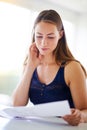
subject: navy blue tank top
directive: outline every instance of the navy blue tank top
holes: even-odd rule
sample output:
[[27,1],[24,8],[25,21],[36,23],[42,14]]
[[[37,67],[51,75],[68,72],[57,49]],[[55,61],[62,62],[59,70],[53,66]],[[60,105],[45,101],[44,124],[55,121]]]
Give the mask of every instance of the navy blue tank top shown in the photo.
[[74,108],[74,105],[71,94],[69,87],[66,85],[64,77],[64,67],[60,67],[54,79],[51,83],[47,85],[43,83],[40,82],[38,78],[37,71],[38,70],[35,70],[32,77],[29,91],[29,95],[30,101],[34,104],[38,104],[52,102],[57,101],[68,100],[69,104],[71,108]]

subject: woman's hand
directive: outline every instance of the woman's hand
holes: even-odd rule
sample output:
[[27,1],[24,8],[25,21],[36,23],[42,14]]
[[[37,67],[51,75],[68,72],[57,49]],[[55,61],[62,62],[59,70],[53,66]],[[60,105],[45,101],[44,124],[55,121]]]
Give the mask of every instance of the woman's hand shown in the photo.
[[40,54],[38,49],[37,48],[35,43],[34,43],[30,46],[28,56],[28,62],[26,63],[30,63],[28,64],[35,67],[35,68],[41,63],[42,55]]
[[71,114],[70,115],[66,115],[62,117],[63,119],[71,125],[75,126],[79,125],[79,123],[83,122],[81,114],[81,111],[77,109],[71,109]]

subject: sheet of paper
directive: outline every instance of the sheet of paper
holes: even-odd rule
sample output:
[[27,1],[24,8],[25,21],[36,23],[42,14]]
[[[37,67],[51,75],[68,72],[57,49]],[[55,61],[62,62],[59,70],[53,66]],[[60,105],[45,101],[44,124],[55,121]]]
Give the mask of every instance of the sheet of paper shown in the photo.
[[59,101],[55,102],[47,103],[36,105],[29,107],[30,106],[24,107],[26,106],[16,107],[8,107],[4,109],[1,110],[0,113],[1,116],[5,116],[8,117],[6,116],[13,117],[19,117],[26,118],[32,116],[46,117],[53,116],[63,116],[67,114],[70,114],[70,108],[68,102],[69,101],[64,100],[66,101]]

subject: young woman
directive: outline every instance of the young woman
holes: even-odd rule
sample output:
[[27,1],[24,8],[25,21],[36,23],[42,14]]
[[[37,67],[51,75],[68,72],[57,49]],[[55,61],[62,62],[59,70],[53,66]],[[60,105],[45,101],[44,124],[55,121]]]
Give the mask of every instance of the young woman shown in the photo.
[[71,125],[77,125],[81,122],[87,122],[87,110],[86,112],[87,106],[87,102],[86,81],[86,72],[84,68],[79,61],[76,60],[71,53],[69,49],[66,41],[65,32],[62,21],[58,13],[54,10],[45,10],[41,12],[40,13],[36,19],[34,26],[33,31],[32,43],[29,49],[28,54],[25,60],[24,64],[24,68],[23,75],[20,82],[17,86],[17,87],[13,93],[13,105],[16,106],[22,106],[27,104],[29,99],[30,99],[33,104],[37,104],[50,102],[57,101],[68,100],[69,103],[71,108],[71,113],[72,114],[61,117]]

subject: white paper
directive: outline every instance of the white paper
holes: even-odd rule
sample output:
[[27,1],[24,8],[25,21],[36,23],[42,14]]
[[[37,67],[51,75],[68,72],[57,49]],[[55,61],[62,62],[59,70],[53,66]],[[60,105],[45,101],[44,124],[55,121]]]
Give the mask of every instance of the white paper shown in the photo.
[[72,113],[70,112],[70,108],[68,102],[69,101],[64,100],[66,101],[59,101],[55,102],[47,103],[36,105],[29,107],[30,106],[25,107],[27,106],[15,107],[8,107],[4,109],[3,108],[0,112],[0,115],[3,116],[8,117],[6,116],[13,117],[19,117],[26,118],[32,116],[46,117],[53,116],[63,116],[67,114],[68,114]]

